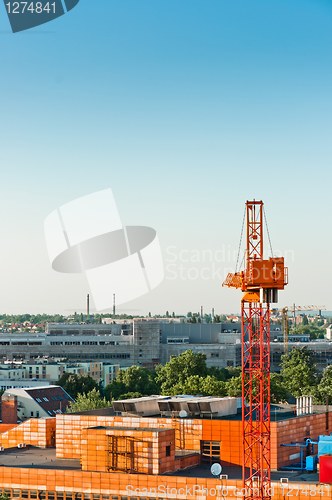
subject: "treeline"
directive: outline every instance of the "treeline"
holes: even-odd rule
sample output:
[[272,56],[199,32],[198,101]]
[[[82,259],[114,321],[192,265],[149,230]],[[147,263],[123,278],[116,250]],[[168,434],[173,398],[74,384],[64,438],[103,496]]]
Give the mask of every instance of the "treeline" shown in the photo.
[[295,334],[302,335],[310,335],[310,339],[312,340],[319,339],[324,339],[326,331],[326,327],[323,320],[318,320],[314,323],[307,324],[303,323],[303,324],[292,329],[290,333],[293,335]]
[[[206,368],[206,355],[189,350],[174,358],[164,365],[158,365],[154,371],[138,366],[133,366],[120,371],[113,382],[103,388],[89,376],[82,376],[66,373],[58,380],[58,385],[62,386],[76,401],[84,394],[84,410],[87,409],[87,397],[90,393],[94,403],[91,407],[99,407],[100,400],[96,404],[96,390],[102,399],[109,403],[114,400],[161,394],[165,395],[188,394],[210,396],[241,396],[241,368]],[[77,411],[82,407],[76,404],[70,406]]]
[[34,325],[41,324],[48,322],[53,322],[62,323],[66,321],[66,317],[62,315],[58,314],[51,315],[42,313],[40,314],[34,314],[36,315],[25,313],[27,314],[18,314],[14,315],[6,314],[0,314],[0,319],[1,323],[6,324],[22,324],[28,322]]
[[[173,395],[184,394],[222,397],[227,396],[240,397],[242,383],[241,368],[207,368],[205,355],[188,350],[176,357],[172,357],[170,361],[164,365],[158,365],[154,371],[138,366],[133,366],[119,372],[115,380],[104,389],[88,376],[81,376],[65,373],[58,382],[73,398],[84,403],[83,409],[89,409],[89,395],[92,390],[93,402],[93,407],[107,406],[113,400],[160,394],[165,395]],[[312,352],[305,347],[292,349],[288,355],[282,355],[281,373],[271,373],[271,399],[273,403],[294,402],[297,396],[306,395],[313,395],[315,403],[325,403],[328,397],[332,402],[332,365],[327,367],[323,373],[318,372],[315,365]],[[80,406],[76,404],[74,411],[79,411]]]

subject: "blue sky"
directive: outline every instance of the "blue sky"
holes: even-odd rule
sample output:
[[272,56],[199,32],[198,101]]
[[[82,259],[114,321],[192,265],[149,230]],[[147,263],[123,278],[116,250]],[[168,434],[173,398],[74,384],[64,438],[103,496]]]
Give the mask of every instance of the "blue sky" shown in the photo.
[[[330,260],[332,241],[330,228],[332,171],[332,4],[326,0],[231,0],[81,0],[77,7],[61,18],[33,30],[12,35],[3,5],[0,9],[1,112],[0,131],[1,215],[0,310],[4,312],[67,312],[84,309],[87,285],[83,276],[57,274],[50,268],[44,243],[43,222],[48,213],[65,202],[106,187],[113,189],[124,223],[153,226],[158,232],[165,258],[166,280],[153,292],[122,307],[137,313],[198,310],[201,304],[205,310],[239,311],[240,293],[220,288],[220,275],[235,264],[228,255],[237,252],[245,200],[255,198],[265,200],[273,246],[287,255],[290,272],[290,284],[280,299],[280,304],[324,304],[332,310],[330,287],[332,276]],[[191,278],[200,275],[203,267],[209,279]],[[180,262],[184,254],[196,262]],[[174,275],[174,252],[177,258]]]

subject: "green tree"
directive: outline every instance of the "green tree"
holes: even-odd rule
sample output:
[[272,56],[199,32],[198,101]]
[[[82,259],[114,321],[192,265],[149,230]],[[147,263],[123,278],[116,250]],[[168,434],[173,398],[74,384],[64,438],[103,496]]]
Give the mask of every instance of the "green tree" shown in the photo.
[[103,408],[110,407],[111,403],[104,398],[101,397],[99,391],[95,388],[85,394],[78,394],[75,402],[70,403],[67,409],[67,413],[73,413]]
[[242,368],[239,366],[235,366],[237,367],[230,366],[232,367],[227,367],[226,370],[228,374],[227,377],[227,379],[240,376],[242,372]]
[[117,381],[119,380],[115,380],[109,384],[105,387],[104,392],[105,397],[109,400],[118,399],[122,399],[124,394],[126,394],[128,391],[124,383]]
[[283,379],[280,373],[271,373],[270,378],[271,401],[273,403],[277,403],[275,404],[286,402],[289,400],[290,395],[288,391],[285,387]]
[[137,366],[132,366],[128,368],[120,371],[116,380],[123,383],[128,391],[125,392],[139,392],[145,395],[155,394],[159,392],[159,388],[154,380],[154,376],[153,372],[145,368]]
[[65,372],[60,378],[57,383],[59,385],[75,399],[80,394],[86,394],[94,389],[98,390],[98,384],[92,377],[88,376],[81,376],[76,374],[72,374]]
[[297,397],[304,395],[309,395],[313,393],[318,381],[318,377],[316,367],[314,363],[312,352],[307,349],[307,347],[300,348],[294,348],[289,353],[282,356],[281,361],[281,375],[284,382],[284,387],[292,396]]
[[197,375],[191,375],[184,381],[180,382],[176,384],[168,390],[167,394],[170,395],[186,394],[193,395],[211,396],[222,397],[227,394],[226,387],[226,383],[217,379],[216,377],[208,375],[204,377]]
[[321,337],[321,335],[323,335],[322,339],[323,337],[324,339],[325,329],[315,324],[302,324],[292,330],[292,334],[309,335],[311,340],[317,339]]
[[240,397],[242,394],[242,376],[241,374],[231,378],[231,379],[226,382],[226,387],[227,395],[233,397]]
[[[281,375],[276,373],[272,373],[270,381],[271,397],[271,403],[278,403],[287,401],[289,397],[289,394],[286,388],[284,387],[283,382]],[[226,392],[228,396],[236,397],[240,397],[242,394],[242,377],[241,372],[238,375],[234,376],[227,381],[225,385]]]
[[320,381],[317,388],[317,394],[318,398],[321,403],[325,403],[328,398],[329,402],[331,402],[332,400],[332,365],[328,365],[324,370]]
[[168,394],[172,387],[179,383],[183,385],[188,378],[193,375],[197,375],[203,377],[207,375],[206,356],[201,353],[195,353],[191,350],[188,350],[179,355],[172,357],[169,362],[164,365],[158,365],[156,368],[156,381],[160,386],[162,394]]
[[225,381],[229,379],[230,378],[230,374],[228,370],[225,368],[214,367],[210,367],[207,371],[208,371],[208,375],[214,376],[217,380],[221,381]]
[[172,395],[186,394],[193,395],[202,395],[201,388],[203,378],[198,375],[191,375],[185,380],[180,381],[168,389],[163,391],[163,394]]
[[105,395],[110,399],[122,399],[125,394],[130,393],[139,393],[143,395],[159,394],[160,389],[155,380],[155,373],[143,367],[136,366],[132,366],[124,370],[120,370],[115,380],[105,388]]
[[129,392],[121,395],[121,399],[130,399],[139,398],[143,396],[141,393],[137,392]]
[[221,380],[219,380],[215,377],[210,375],[208,375],[202,379],[201,391],[203,395],[208,396],[214,396],[223,397],[227,395],[227,389],[226,382]]

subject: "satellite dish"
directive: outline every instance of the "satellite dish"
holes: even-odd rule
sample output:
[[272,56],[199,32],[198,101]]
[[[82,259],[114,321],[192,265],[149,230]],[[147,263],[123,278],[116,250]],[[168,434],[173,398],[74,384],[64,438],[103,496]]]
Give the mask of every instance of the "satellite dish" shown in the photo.
[[210,470],[212,475],[215,476],[219,476],[221,474],[222,470],[221,464],[217,463],[212,464],[212,465]]
[[188,414],[186,410],[181,410],[179,413],[179,417],[181,418],[185,418],[189,415]]

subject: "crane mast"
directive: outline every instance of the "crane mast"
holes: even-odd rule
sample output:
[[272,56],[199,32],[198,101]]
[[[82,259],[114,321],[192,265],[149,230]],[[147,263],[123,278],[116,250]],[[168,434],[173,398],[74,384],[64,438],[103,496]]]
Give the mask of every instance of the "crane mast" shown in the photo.
[[244,292],[241,303],[242,331],[242,430],[243,446],[242,475],[245,500],[271,500],[271,462],[270,439],[270,304],[278,301],[278,290],[282,290],[287,283],[287,269],[284,265],[284,257],[264,259],[263,231],[263,201],[246,201],[246,254],[244,271],[228,274],[222,286],[240,288]]

